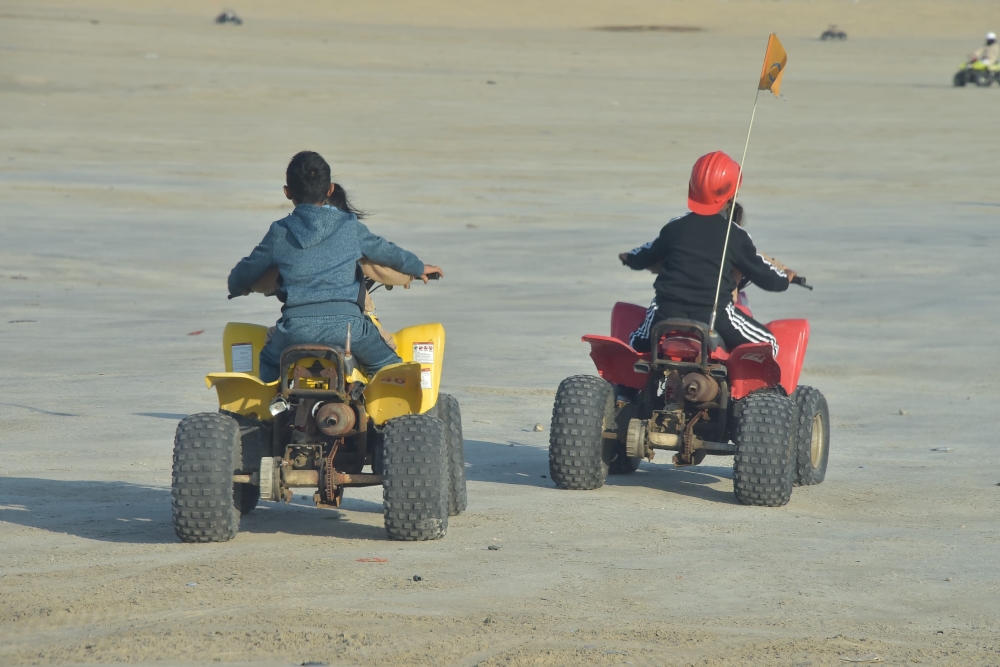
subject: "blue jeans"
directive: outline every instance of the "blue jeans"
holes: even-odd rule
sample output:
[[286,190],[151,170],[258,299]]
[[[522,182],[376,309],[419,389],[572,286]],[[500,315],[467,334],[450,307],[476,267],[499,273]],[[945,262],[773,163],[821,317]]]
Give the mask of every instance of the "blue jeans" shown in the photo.
[[348,324],[351,332],[351,351],[363,368],[369,373],[374,373],[384,366],[402,361],[400,357],[387,345],[377,327],[368,319],[362,316],[338,315],[326,317],[298,317],[287,319],[283,318],[277,322],[274,334],[260,352],[259,363],[261,381],[272,382],[280,378],[280,356],[287,347],[299,344],[318,344],[344,347],[346,341]]

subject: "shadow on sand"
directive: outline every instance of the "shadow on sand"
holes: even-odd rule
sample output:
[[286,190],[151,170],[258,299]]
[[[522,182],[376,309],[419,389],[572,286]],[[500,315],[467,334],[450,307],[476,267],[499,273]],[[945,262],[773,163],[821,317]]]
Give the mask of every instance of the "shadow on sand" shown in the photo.
[[79,415],[72,413],[67,413],[47,410],[31,406],[21,404],[4,402],[0,402],[0,405],[18,408],[44,415],[62,417],[78,417]]
[[[0,481],[0,521],[82,538],[115,543],[157,544],[178,542],[171,524],[171,493],[167,488],[112,481],[55,480],[36,478],[2,477]],[[297,495],[290,504],[265,502],[241,520],[240,532],[254,534],[280,534],[382,541],[387,540],[381,520],[382,503],[352,496],[349,490],[339,510],[316,509],[308,496]],[[540,446],[467,440],[465,446],[467,479],[471,481],[549,488],[561,493],[576,493],[557,490],[549,475],[547,450]],[[736,504],[731,491],[713,487],[721,482],[731,485],[732,468],[710,465],[680,469],[668,465],[644,463],[636,473],[628,475],[609,475],[605,487],[636,487],[726,504]]]
[[178,413],[148,412],[137,412],[133,415],[167,420],[172,421],[181,421],[190,415]]
[[[666,457],[664,463],[652,464],[644,461],[637,472],[626,475],[608,475],[606,487],[640,487],[727,504],[737,504],[731,491],[712,487],[720,482],[731,487],[732,469],[726,458],[710,457],[701,466],[686,468],[675,468]],[[547,450],[539,446],[515,444],[506,444],[474,440],[465,440],[466,474],[468,480],[533,486],[541,488],[556,488],[549,475]],[[717,461],[724,465],[711,465]],[[660,452],[661,456],[670,452]],[[589,493],[601,493],[597,490]]]
[[[177,542],[171,522],[171,494],[169,489],[122,482],[92,481],[69,481],[34,478],[2,477],[0,481],[0,521],[12,524],[99,541],[132,544],[164,544]],[[241,520],[240,533],[259,534],[281,534],[353,539],[387,540],[380,516],[373,518],[372,513],[382,514],[382,504],[356,498],[346,497],[340,510],[321,510],[297,496],[291,504],[263,503]],[[362,522],[352,521],[352,515],[363,514]]]

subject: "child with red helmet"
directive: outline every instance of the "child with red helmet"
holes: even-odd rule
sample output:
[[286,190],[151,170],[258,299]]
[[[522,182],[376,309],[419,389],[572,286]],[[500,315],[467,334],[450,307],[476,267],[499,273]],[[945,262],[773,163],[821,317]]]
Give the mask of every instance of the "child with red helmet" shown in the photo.
[[715,329],[729,349],[748,342],[768,342],[777,356],[777,341],[765,326],[735,308],[730,296],[737,287],[733,272],[734,267],[746,278],[767,291],[785,291],[795,275],[793,271],[780,268],[768,261],[759,253],[747,231],[734,223],[731,228],[726,257],[722,258],[730,212],[740,177],[740,166],[722,151],[704,155],[695,163],[689,183],[688,205],[691,212],[672,220],[665,225],[656,239],[619,256],[623,264],[635,270],[642,270],[659,264],[659,272],[654,283],[656,307],[632,337],[633,347],[640,351],[648,350],[651,327],[660,320],[680,318],[710,323],[720,269],[720,261],[724,262]]

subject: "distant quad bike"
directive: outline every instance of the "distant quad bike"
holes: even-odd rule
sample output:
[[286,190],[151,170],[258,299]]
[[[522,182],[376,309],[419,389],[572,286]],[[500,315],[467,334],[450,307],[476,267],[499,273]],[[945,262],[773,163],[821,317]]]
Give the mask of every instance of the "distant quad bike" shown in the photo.
[[461,416],[457,399],[439,391],[446,333],[440,323],[407,327],[393,335],[403,363],[387,366],[368,378],[352,356],[349,339],[345,347],[298,345],[287,348],[280,357],[281,380],[266,384],[259,379],[258,355],[265,342],[267,327],[230,322],[222,335],[226,372],[208,374],[206,384],[217,389],[220,412],[190,415],[179,423],[175,436],[172,485],[173,524],[178,537],[184,542],[220,542],[236,536],[241,516],[253,510],[260,500],[289,502],[295,488],[314,488],[313,500],[319,508],[337,508],[347,487],[382,485],[385,528],[389,538],[400,540],[430,540],[445,537],[449,517],[466,510],[466,493]]
[[994,83],[994,81],[1000,83],[1000,64],[989,65],[979,60],[963,63],[958,71],[954,76],[952,84],[956,87],[963,87],[970,82],[980,87],[988,87]]
[[560,488],[585,490],[601,488],[608,474],[634,473],[643,457],[652,460],[656,448],[676,451],[673,461],[677,466],[697,465],[708,455],[734,455],[734,492],[739,503],[775,507],[789,503],[793,485],[815,485],[824,481],[829,455],[829,414],[826,400],[817,389],[797,385],[809,337],[808,320],[777,320],[766,325],[780,343],[777,359],[768,343],[743,344],[728,352],[706,323],[679,319],[662,321],[653,326],[651,353],[637,353],[626,341],[645,319],[645,307],[619,302],[612,310],[611,336],[587,335],[582,338],[591,345],[591,356],[601,377],[575,376],[562,381],[556,394],[550,434],[549,461],[551,477]]
[[842,41],[847,39],[847,33],[841,30],[838,30],[836,24],[831,24],[821,35],[821,40],[825,41],[837,39]]

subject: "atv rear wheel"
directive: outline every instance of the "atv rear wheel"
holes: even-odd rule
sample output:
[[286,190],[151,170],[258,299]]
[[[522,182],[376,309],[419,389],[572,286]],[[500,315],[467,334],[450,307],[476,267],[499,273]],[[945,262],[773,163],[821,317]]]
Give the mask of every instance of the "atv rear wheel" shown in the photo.
[[603,434],[606,429],[612,427],[614,420],[614,399],[612,386],[601,378],[590,376],[573,376],[563,381],[557,391],[554,403],[550,434],[549,459],[550,477],[559,488],[578,490],[594,490],[604,485],[609,470],[610,448],[605,448]]
[[440,393],[436,407],[437,417],[443,422],[449,462],[449,516],[455,516],[463,512],[467,507],[467,496],[464,451],[464,444],[460,408],[457,398],[449,394]]
[[738,411],[739,417],[735,427],[734,440],[737,448],[734,459],[734,493],[741,504],[777,507],[787,504],[790,500],[796,467],[796,460],[793,440],[796,430],[796,413],[794,403],[784,395],[769,393],[755,393],[744,398]]
[[797,419],[795,441],[797,464],[795,485],[803,486],[816,485],[824,481],[828,463],[830,430],[828,403],[821,392],[808,386],[799,386],[791,398],[796,403],[796,415]]
[[391,539],[411,541],[433,540],[443,538],[447,532],[449,511],[449,464],[444,426],[438,418],[428,414],[420,415],[407,415],[390,420],[385,429],[383,447],[383,496],[385,529]]
[[238,533],[240,514],[234,502],[233,472],[240,465],[241,445],[239,424],[229,416],[216,413],[190,415],[179,423],[175,434],[172,477],[172,519],[176,534],[183,542],[219,542],[231,540]]

